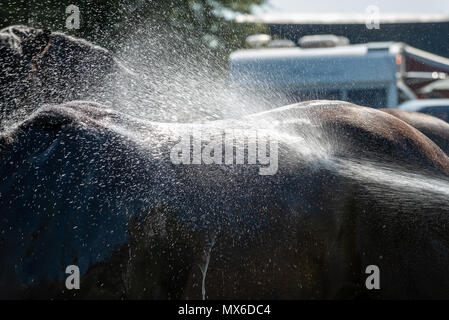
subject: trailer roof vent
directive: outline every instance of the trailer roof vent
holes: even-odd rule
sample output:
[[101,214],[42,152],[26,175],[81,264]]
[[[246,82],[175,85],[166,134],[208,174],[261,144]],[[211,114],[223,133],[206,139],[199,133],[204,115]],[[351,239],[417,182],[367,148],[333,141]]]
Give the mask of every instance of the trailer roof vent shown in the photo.
[[270,42],[271,38],[271,36],[266,34],[257,34],[246,37],[246,41],[247,45],[253,48],[260,48],[266,45]]
[[284,48],[295,47],[296,45],[293,41],[286,39],[278,39],[274,40],[271,40],[267,45],[267,47],[272,48]]
[[342,36],[338,36],[330,34],[331,35],[309,35],[301,37],[298,41],[298,44],[303,48],[319,48],[334,47],[348,45],[349,43],[349,39]]

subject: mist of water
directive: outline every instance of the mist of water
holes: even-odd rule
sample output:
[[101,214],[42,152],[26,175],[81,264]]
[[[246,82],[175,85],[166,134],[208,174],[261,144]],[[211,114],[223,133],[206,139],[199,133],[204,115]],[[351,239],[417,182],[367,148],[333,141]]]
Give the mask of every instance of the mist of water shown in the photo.
[[155,26],[145,25],[137,32],[129,37],[126,43],[120,44],[116,54],[118,58],[132,73],[117,73],[103,84],[105,88],[109,88],[108,97],[102,97],[102,102],[124,113],[138,117],[161,122],[192,122],[241,117],[245,115],[269,109],[271,107],[269,99],[246,94],[240,94],[230,89],[228,82],[228,67],[223,58],[206,45],[199,47],[189,47],[185,45],[186,39],[181,35],[167,33]]

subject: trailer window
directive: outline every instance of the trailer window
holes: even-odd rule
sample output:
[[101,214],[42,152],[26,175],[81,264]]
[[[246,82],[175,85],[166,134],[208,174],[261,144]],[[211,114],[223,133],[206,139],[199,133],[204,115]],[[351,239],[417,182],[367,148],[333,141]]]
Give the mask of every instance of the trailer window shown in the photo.
[[352,103],[363,106],[378,108],[387,107],[387,90],[383,88],[379,89],[371,88],[363,89],[348,90],[347,96],[347,100]]

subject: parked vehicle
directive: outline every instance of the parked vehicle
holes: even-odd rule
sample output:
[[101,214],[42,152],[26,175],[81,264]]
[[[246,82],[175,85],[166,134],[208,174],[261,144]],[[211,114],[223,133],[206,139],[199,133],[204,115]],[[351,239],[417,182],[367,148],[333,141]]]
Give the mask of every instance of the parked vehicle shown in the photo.
[[449,99],[422,99],[420,100],[416,100],[408,101],[400,105],[399,105],[398,109],[406,111],[410,111],[419,112],[435,116],[449,123]]

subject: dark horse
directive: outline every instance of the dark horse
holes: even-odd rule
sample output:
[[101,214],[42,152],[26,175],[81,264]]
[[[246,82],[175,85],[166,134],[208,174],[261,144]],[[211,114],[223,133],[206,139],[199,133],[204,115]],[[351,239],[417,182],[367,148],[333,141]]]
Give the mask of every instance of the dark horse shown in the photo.
[[[0,145],[0,296],[31,298],[210,298],[449,298],[449,234],[445,227],[449,225],[449,160],[439,147],[415,128],[387,113],[342,102],[314,101],[284,107],[238,119],[197,124],[193,127],[206,133],[232,129],[241,133],[265,129],[277,143],[278,171],[271,175],[259,175],[259,164],[174,164],[170,157],[173,148],[192,126],[187,124],[165,124],[135,119],[93,103],[76,102],[42,107],[16,126],[1,134]],[[81,273],[81,290],[68,291],[64,285],[65,267],[72,264],[79,266]],[[365,287],[366,269],[371,264],[380,268],[380,290],[369,290]]]
[[[139,120],[92,102],[65,102],[76,99],[86,99],[102,90],[102,82],[116,71],[129,72],[107,50],[62,34],[16,26],[0,31],[0,102],[4,115],[26,106],[25,118],[14,125],[9,124],[0,136],[0,298],[356,298],[449,298],[449,280],[446,270],[449,265],[448,232],[449,161],[439,142],[415,123],[379,111],[342,102],[314,101],[285,107],[237,119],[196,124],[169,124]],[[266,163],[192,163],[190,156],[181,163],[172,160],[173,151],[183,138],[196,130],[226,149],[234,144],[221,135],[226,130],[233,130],[233,139],[247,146],[244,158],[249,159],[249,135],[263,131],[275,142],[266,151],[277,166],[271,175],[259,175]],[[81,274],[81,290],[68,291],[64,284],[66,267],[73,264],[79,266]],[[380,268],[380,290],[369,290],[365,287],[366,269],[371,264]],[[213,151],[215,161],[227,156]]]
[[111,92],[104,92],[104,84],[119,72],[123,75],[134,74],[125,67],[107,50],[82,39],[77,38],[58,32],[52,32],[18,25],[5,28],[0,31],[0,122],[20,109],[33,110],[43,103],[60,103],[73,100],[91,98],[95,96],[101,96],[105,99],[111,99]]
[[423,133],[433,141],[447,154],[449,154],[449,124],[446,122],[436,117],[430,115],[417,112],[412,112],[395,109],[380,109],[383,111],[393,115],[409,124],[417,129]]

